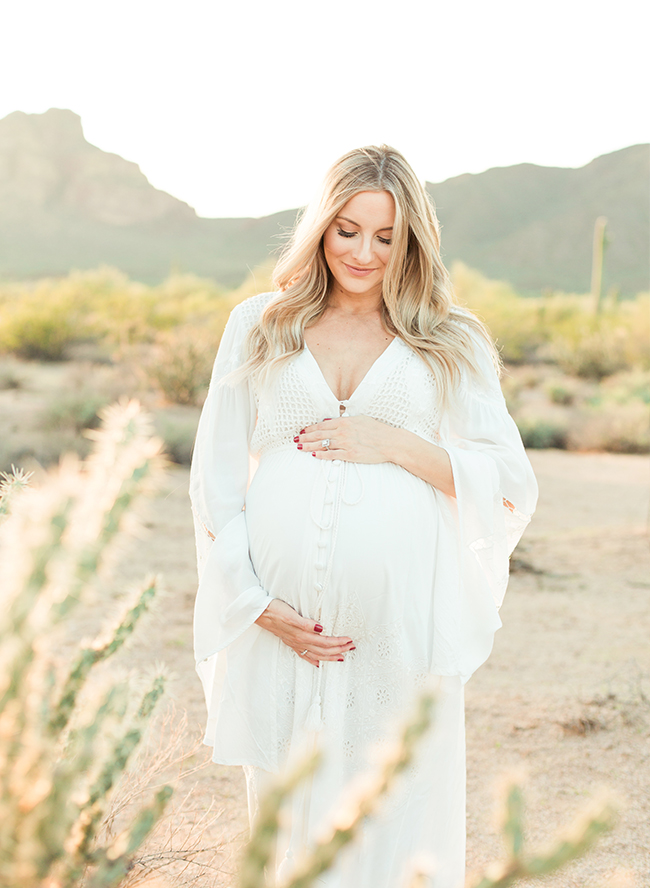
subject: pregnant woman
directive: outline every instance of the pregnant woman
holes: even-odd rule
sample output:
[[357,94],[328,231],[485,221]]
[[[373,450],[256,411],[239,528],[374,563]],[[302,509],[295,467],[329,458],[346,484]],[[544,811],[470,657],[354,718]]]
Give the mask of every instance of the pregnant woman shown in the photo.
[[476,316],[454,304],[450,280],[440,257],[439,226],[425,190],[401,154],[383,145],[351,151],[331,167],[318,198],[305,211],[275,270],[276,291],[249,298],[233,310],[222,339],[197,436],[191,475],[191,496],[196,523],[200,581],[195,614],[195,650],[209,712],[205,741],[214,748],[214,762],[244,766],[252,821],[265,786],[295,753],[314,741],[325,751],[324,766],[295,796],[277,845],[276,865],[283,878],[338,811],[344,789],[389,741],[421,688],[434,686],[437,696],[435,727],[422,742],[412,769],[320,884],[338,888],[401,888],[415,864],[426,860],[435,888],[458,888],[463,882],[465,847],[465,772],[463,684],[490,654],[508,574],[508,557],[534,511],[537,487],[516,427],[507,412],[498,379],[498,358],[488,334]]

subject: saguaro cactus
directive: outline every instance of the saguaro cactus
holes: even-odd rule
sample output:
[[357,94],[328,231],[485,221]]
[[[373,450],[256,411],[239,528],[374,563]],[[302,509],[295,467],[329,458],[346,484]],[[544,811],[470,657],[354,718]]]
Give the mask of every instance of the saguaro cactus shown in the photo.
[[134,712],[128,704],[131,694],[126,680],[103,686],[94,703],[80,706],[80,695],[95,665],[119,650],[156,592],[157,580],[147,580],[118,624],[89,645],[80,648],[67,670],[57,663],[54,638],[76,604],[87,595],[106,552],[136,496],[150,488],[161,468],[160,442],[151,437],[150,423],[134,401],[105,410],[102,429],[95,433],[95,451],[84,464],[67,457],[39,488],[23,490],[26,478],[19,472],[3,477],[0,488],[0,610],[0,882],[4,888],[74,888],[83,882],[90,888],[118,886],[139,847],[160,816],[172,789],[166,785],[109,847],[98,847],[97,836],[108,797],[143,735],[143,731],[164,686],[163,676],[155,676]]

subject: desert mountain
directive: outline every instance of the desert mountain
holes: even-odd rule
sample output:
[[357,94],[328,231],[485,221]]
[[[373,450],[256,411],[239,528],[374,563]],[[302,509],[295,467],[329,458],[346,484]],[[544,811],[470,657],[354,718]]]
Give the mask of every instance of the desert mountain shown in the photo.
[[[79,116],[68,110],[51,109],[43,114],[12,113],[0,121],[0,278],[11,279],[65,274],[72,268],[88,268],[108,263],[145,282],[157,282],[176,269],[212,277],[229,286],[241,282],[249,269],[269,258],[293,224],[296,209],[257,219],[203,219],[185,203],[152,186],[137,165],[86,142]],[[547,287],[584,292],[589,286],[592,235],[595,218],[603,214],[609,219],[604,284],[630,294],[647,287],[647,249],[649,230],[647,195],[650,184],[650,154],[647,145],[637,145],[603,156],[579,169],[550,168],[524,164],[460,176],[427,186],[434,199],[443,228],[444,257],[448,263],[458,258],[489,276],[509,280],[522,292],[533,293]]]

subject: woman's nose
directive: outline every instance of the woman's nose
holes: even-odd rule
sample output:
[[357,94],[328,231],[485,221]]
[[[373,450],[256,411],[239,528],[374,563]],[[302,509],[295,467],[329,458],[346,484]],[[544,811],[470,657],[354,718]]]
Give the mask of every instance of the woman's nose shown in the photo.
[[360,237],[354,240],[353,257],[361,265],[367,264],[372,261],[373,253],[372,238]]

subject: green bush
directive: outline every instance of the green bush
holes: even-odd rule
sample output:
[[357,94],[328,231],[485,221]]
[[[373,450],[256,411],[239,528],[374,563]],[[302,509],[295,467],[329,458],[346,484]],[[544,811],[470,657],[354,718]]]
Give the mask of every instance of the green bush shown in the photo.
[[568,374],[582,378],[599,381],[624,369],[628,366],[625,347],[625,335],[621,330],[618,334],[600,329],[593,332],[589,332],[572,341],[566,337],[560,337],[553,342],[550,352],[557,364]]
[[23,388],[24,384],[24,380],[22,375],[13,364],[3,361],[0,365],[0,391],[15,390]]
[[174,275],[157,287],[150,287],[130,280],[118,270],[103,267],[94,271],[74,272],[62,279],[44,279],[34,284],[0,285],[0,350],[34,360],[63,360],[74,343],[92,340],[105,343],[118,351],[134,343],[152,343],[161,331],[188,324],[211,330],[218,339],[226,320],[231,301],[215,283],[190,275]]
[[9,312],[0,328],[0,350],[14,354],[19,357],[30,360],[60,361],[65,358],[68,347],[78,340],[80,332],[79,325],[75,323],[74,314],[68,307],[60,304],[43,304],[34,299],[26,299]]
[[565,406],[569,406],[573,404],[576,398],[576,392],[574,387],[568,384],[566,380],[554,380],[547,384],[546,389],[549,398],[552,403]]
[[149,378],[162,392],[168,402],[184,405],[202,405],[206,395],[218,344],[213,333],[195,327],[183,326],[158,336],[151,355],[145,364],[145,369]]
[[533,449],[546,449],[551,448],[566,449],[568,432],[566,424],[544,417],[524,417],[516,420],[519,431],[525,447]]
[[487,280],[479,273],[455,262],[452,268],[453,283],[459,301],[477,313],[486,323],[495,339],[505,362],[513,364],[541,361],[557,364],[568,373],[582,378],[599,380],[624,369],[650,369],[650,294],[640,294],[634,299],[608,302],[597,315],[591,297],[572,294],[549,293],[542,297],[519,297],[507,283]]
[[78,392],[68,392],[55,398],[49,405],[42,421],[43,427],[48,430],[59,431],[71,431],[78,434],[87,429],[97,428],[100,422],[100,411],[108,404],[108,399],[100,393],[92,391],[82,391]]
[[567,445],[570,449],[604,451],[618,453],[650,453],[650,409],[647,404],[638,400],[625,403],[608,402],[585,407],[578,416],[567,437]]
[[177,464],[189,466],[197,430],[199,415],[199,409],[189,407],[183,408],[170,408],[157,412],[155,419],[156,431],[164,441],[166,454]]

